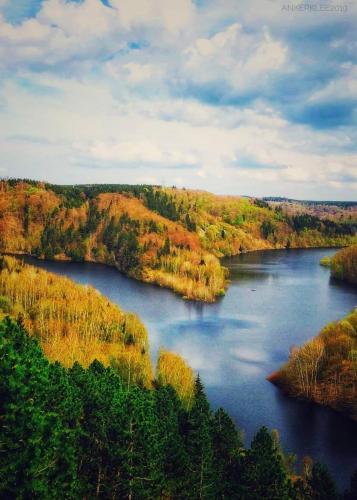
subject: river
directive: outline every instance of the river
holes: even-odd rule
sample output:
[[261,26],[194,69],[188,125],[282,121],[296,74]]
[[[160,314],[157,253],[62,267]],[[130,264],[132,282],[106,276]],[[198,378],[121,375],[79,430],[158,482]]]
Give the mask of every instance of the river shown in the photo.
[[213,304],[187,302],[168,290],[129,279],[119,273],[115,269],[98,264],[38,261],[27,257],[28,262],[56,273],[67,276],[80,283],[91,284],[123,308],[137,313],[148,329],[152,355],[154,360],[160,346],[181,354],[201,377],[212,406],[225,408],[245,434],[247,444],[261,425],[279,430],[284,451],[296,453],[299,458],[308,455],[327,464],[333,473],[340,488],[347,486],[351,474],[357,467],[357,424],[330,409],[286,397],[275,387],[266,380],[266,376],[286,361],[291,345],[299,345],[316,334],[327,322],[344,317],[357,303],[356,289],[331,280],[328,269],[319,266],[321,256],[334,254],[335,250],[311,249],[307,250],[285,250],[248,253],[223,261],[230,270],[231,283],[225,296]]

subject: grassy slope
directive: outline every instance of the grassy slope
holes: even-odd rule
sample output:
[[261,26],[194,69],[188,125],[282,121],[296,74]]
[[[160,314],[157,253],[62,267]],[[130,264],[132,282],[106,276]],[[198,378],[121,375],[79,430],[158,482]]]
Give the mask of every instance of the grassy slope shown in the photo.
[[[206,301],[213,301],[225,291],[227,272],[220,264],[218,258],[252,250],[292,247],[343,246],[356,241],[356,236],[336,233],[323,227],[300,227],[296,228],[290,219],[283,212],[257,200],[238,197],[218,196],[205,192],[141,186],[80,186],[75,188],[46,185],[34,182],[11,181],[0,183],[0,252],[22,252],[48,258],[95,261],[113,265],[130,276],[171,288],[187,298]],[[347,226],[340,224],[343,232]]]

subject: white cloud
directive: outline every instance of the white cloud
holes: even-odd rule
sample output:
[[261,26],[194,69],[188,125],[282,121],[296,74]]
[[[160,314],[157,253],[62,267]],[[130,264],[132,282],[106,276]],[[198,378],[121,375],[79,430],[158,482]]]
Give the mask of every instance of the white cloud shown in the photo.
[[258,35],[247,34],[238,22],[209,38],[200,38],[190,47],[186,51],[187,58],[186,69],[189,77],[196,83],[228,82],[233,91],[249,90],[251,86],[263,85],[270,73],[275,71],[283,66],[287,58],[287,48],[280,42],[272,38],[267,29]]
[[328,82],[326,86],[312,94],[307,101],[313,103],[321,101],[328,101],[333,102],[337,100],[352,100],[357,101],[357,64],[347,63],[342,63],[341,68],[342,76],[339,77]]
[[86,0],[82,3],[67,2],[63,0],[49,0],[44,3],[37,17],[39,24],[56,28],[62,31],[66,37],[74,37],[79,39],[83,42],[90,37],[99,38],[106,35],[114,29],[115,19],[112,12],[99,1],[95,0]]
[[163,69],[158,65],[149,64],[133,62],[127,62],[117,59],[109,61],[105,65],[105,70],[110,77],[123,80],[131,86],[146,84],[146,85],[150,85],[156,82],[160,82],[163,75]]
[[161,0],[124,0],[111,2],[112,8],[108,8],[99,0],[85,0],[80,3],[68,2],[64,0],[47,0],[35,18],[29,19],[17,26],[10,25],[0,14],[0,61],[4,67],[17,68],[22,65],[35,64],[55,65],[66,62],[79,64],[80,60],[95,63],[98,57],[106,57],[116,53],[126,45],[131,38],[145,37],[145,33],[158,43],[179,35],[194,20],[195,8],[190,0],[181,0],[179,4]]
[[[271,78],[287,74],[294,63],[289,40],[280,35],[284,30],[280,2],[265,0],[237,1],[221,0],[198,8],[189,0],[111,0],[112,8],[105,7],[99,0],[86,0],[81,3],[47,0],[36,17],[13,27],[0,16],[0,65],[13,75],[3,79],[0,97],[0,127],[7,132],[0,145],[4,168],[13,176],[40,177],[59,182],[139,182],[143,179],[169,180],[178,184],[220,192],[252,194],[277,194],[307,197],[354,197],[356,187],[354,171],[357,159],[354,153],[357,135],[353,127],[319,131],[289,122],[278,110],[275,102],[262,95]],[[345,98],[353,99],[356,94],[356,67],[349,61],[339,68],[344,76],[329,79],[324,88],[310,94],[310,103]],[[212,106],[199,95],[202,87],[215,88],[231,97],[252,93],[261,97],[241,106]],[[322,24],[321,18],[286,16],[286,25]],[[256,20],[264,17],[267,28],[260,28]],[[198,98],[191,97],[190,86],[197,87]],[[344,47],[344,40],[330,48],[337,51]]]
[[87,145],[83,144],[74,145],[82,154],[86,156],[88,160],[93,159],[100,160],[104,162],[130,163],[136,166],[140,166],[148,164],[162,166],[169,168],[172,166],[195,166],[198,160],[196,156],[188,151],[185,152],[181,150],[167,149],[162,144],[147,140],[133,141],[133,142],[128,141],[116,142],[96,142]]
[[[153,178],[188,186],[220,192],[248,194],[277,194],[293,195],[309,186],[310,193],[330,192],[333,188],[336,197],[341,192],[352,194],[354,187],[351,181],[357,159],[356,155],[334,154],[326,152],[326,142],[337,147],[354,143],[354,136],[346,136],[346,132],[312,132],[302,125],[292,125],[268,108],[261,106],[243,110],[232,107],[223,109],[200,104],[194,101],[131,98],[128,102],[118,102],[113,98],[108,85],[96,80],[83,82],[40,75],[33,82],[56,87],[57,93],[39,96],[8,82],[4,91],[7,113],[0,113],[0,127],[7,132],[8,139],[4,139],[1,146],[4,167],[11,166],[10,175],[39,176],[53,181],[102,182],[138,182],[138,179]],[[258,163],[258,168],[246,167],[245,158]],[[178,176],[172,177],[172,167],[184,167]],[[166,110],[171,105],[172,116],[167,121]],[[158,177],[154,173],[157,168],[160,172]],[[324,155],[319,151],[325,147]],[[259,169],[259,163],[266,166]]]
[[117,10],[121,24],[127,29],[135,27],[153,27],[157,26],[163,28],[172,33],[177,33],[187,28],[191,23],[195,14],[195,7],[191,0],[181,0],[177,2],[173,0],[111,0],[111,5]]
[[0,40],[1,44],[0,61],[3,66],[17,69],[26,65],[37,64],[55,65],[75,58],[84,59],[94,59],[99,54],[109,50],[110,44],[114,44],[114,50],[123,45],[123,38],[119,36],[113,38],[116,28],[115,18],[109,14],[110,9],[106,8],[102,3],[96,0],[87,0],[82,4],[68,3],[62,0],[49,0],[43,3],[43,7],[35,18],[25,20],[22,24],[14,26],[6,22],[4,18],[0,18]]

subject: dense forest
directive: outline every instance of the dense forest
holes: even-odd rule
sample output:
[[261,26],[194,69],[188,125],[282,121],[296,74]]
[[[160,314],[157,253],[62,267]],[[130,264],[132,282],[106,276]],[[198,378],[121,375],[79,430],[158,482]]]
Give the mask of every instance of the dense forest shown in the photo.
[[[150,388],[154,375],[149,350],[148,336],[144,326],[135,314],[123,311],[92,287],[79,285],[67,278],[59,276],[23,263],[20,259],[5,256],[0,259],[0,318],[9,315],[21,322],[30,335],[38,339],[45,355],[51,361],[57,361],[67,368],[72,367],[75,362],[87,368],[95,360],[100,361],[105,366],[113,366],[127,384]],[[175,388],[180,398],[188,408],[191,404],[194,386],[194,374],[181,357],[171,352],[161,351],[158,360],[156,378],[164,384],[170,384]]]
[[147,333],[144,326],[135,314],[124,312],[93,288],[76,284],[67,278],[58,276],[25,264],[20,260],[6,256],[0,260],[0,314],[10,314],[16,318],[20,318],[29,333],[39,339],[46,356],[52,361],[58,361],[69,367],[76,361],[87,367],[95,358],[107,366],[114,358],[122,371],[128,372],[132,381],[148,386],[152,379],[152,369],[150,360]]
[[0,264],[0,498],[53,498],[168,499],[240,499],[244,500],[273,499],[353,499],[356,493],[357,475],[353,476],[350,490],[340,497],[329,472],[324,466],[307,457],[297,469],[294,455],[285,455],[280,445],[278,433],[261,428],[248,448],[244,445],[241,433],[223,409],[211,411],[201,381],[181,357],[174,353],[160,350],[155,371],[150,362],[147,333],[139,318],[123,311],[91,287],[74,284],[71,280],[25,264],[18,258],[3,256]]
[[219,257],[235,255],[241,252],[263,249],[327,246],[345,246],[356,242],[356,220],[347,209],[343,208],[338,220],[318,217],[307,213],[289,213],[279,205],[272,205],[262,200],[244,197],[218,196],[205,192],[145,185],[88,185],[66,186],[52,185],[35,181],[14,179],[0,182],[0,251],[31,254],[39,258],[95,261],[115,266],[121,271],[135,278],[170,288],[187,298],[210,302],[224,293],[227,285],[227,271],[219,261]]
[[[249,448],[244,448],[240,433],[224,410],[211,411],[200,379],[196,378],[191,404],[187,406],[180,400],[172,386],[158,378],[150,389],[137,385],[128,385],[117,370],[95,361],[86,369],[78,363],[69,368],[46,360],[36,338],[27,334],[20,322],[5,318],[0,323],[0,430],[1,442],[0,465],[0,498],[76,499],[83,498],[131,499],[240,499],[244,500],[273,499],[310,499],[337,500],[338,496],[332,479],[326,467],[307,458],[298,476],[293,470],[291,457],[283,455],[276,432],[270,433],[265,427],[259,430]],[[351,489],[342,496],[346,500],[357,498],[357,473],[351,479]]]
[[357,285],[357,245],[353,245],[337,252],[333,257],[330,264],[331,270],[331,274],[334,278],[351,283],[352,284]]
[[357,309],[354,309],[351,313],[340,321],[328,324],[315,338],[309,341],[299,348],[293,347],[288,362],[277,372],[272,374],[268,379],[277,385],[290,395],[307,399],[325,405],[330,406],[343,412],[357,421]]

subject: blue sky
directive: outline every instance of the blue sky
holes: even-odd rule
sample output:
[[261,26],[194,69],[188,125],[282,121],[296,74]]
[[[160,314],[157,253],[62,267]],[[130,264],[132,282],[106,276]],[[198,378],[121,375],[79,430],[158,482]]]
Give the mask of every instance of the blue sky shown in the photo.
[[156,183],[206,189],[217,193],[285,196],[321,199],[356,199],[357,183],[357,8],[355,3],[324,2],[330,11],[291,11],[291,4],[275,0],[0,0],[0,146],[1,152],[0,175],[35,178],[61,183],[97,182]]

